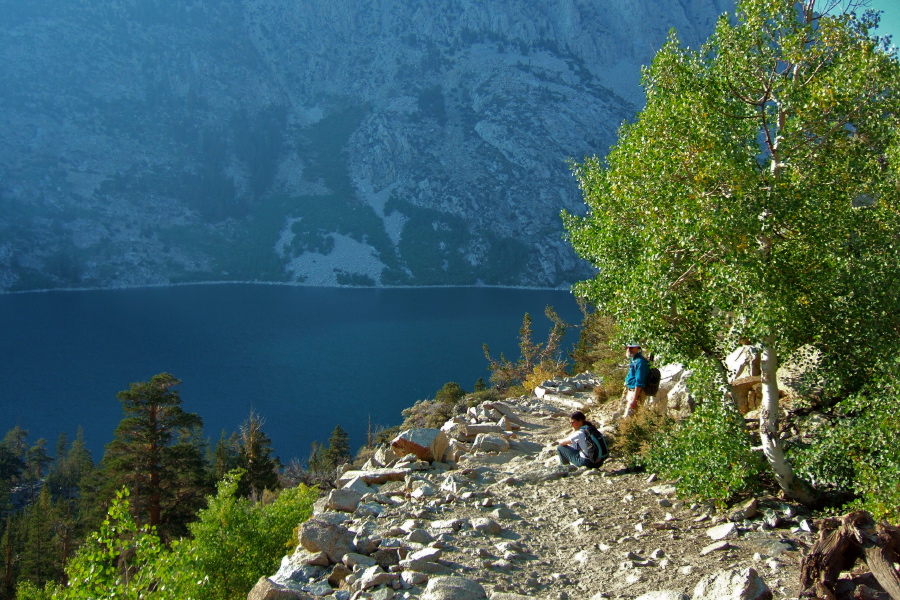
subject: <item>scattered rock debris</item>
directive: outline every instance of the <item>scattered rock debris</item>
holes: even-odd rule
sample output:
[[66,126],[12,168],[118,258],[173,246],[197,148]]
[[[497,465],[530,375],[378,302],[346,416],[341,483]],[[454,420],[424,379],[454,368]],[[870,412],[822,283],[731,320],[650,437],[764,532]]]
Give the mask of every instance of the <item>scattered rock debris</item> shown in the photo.
[[[590,381],[584,377],[559,394],[548,384],[539,395],[485,403],[447,422],[441,430],[404,431],[390,447],[380,448],[363,469],[343,473],[336,489],[318,501],[313,517],[300,528],[296,553],[285,557],[278,572],[259,581],[247,600],[301,599],[374,600],[520,600],[529,598],[553,600],[683,600],[798,598],[800,591],[800,565],[803,553],[816,541],[815,527],[799,527],[808,515],[802,507],[770,498],[750,499],[723,513],[708,505],[688,504],[677,498],[672,482],[661,481],[657,476],[629,471],[614,457],[595,470],[559,465],[551,442],[566,434],[569,411],[582,408],[602,431],[611,432],[616,414],[591,406]],[[847,577],[837,587],[848,600],[859,591]],[[865,588],[866,598],[890,600],[885,593]]]

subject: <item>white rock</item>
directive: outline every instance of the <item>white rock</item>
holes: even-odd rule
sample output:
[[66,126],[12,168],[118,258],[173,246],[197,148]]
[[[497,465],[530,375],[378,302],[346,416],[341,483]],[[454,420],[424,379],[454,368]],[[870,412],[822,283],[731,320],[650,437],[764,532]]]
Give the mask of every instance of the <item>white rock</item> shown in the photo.
[[394,573],[386,573],[380,566],[376,565],[365,569],[359,577],[357,587],[362,590],[384,584],[399,579],[399,575]]
[[582,550],[573,555],[573,560],[582,565],[586,564],[593,560],[593,553],[589,550]]
[[709,545],[703,548],[700,552],[700,556],[705,556],[714,552],[724,550],[731,548],[731,546],[728,542],[724,540],[720,540]]
[[420,585],[428,580],[428,576],[427,574],[415,571],[402,571],[401,576],[402,580],[407,584],[411,586],[415,586]]
[[367,568],[375,566],[376,562],[373,558],[357,553],[347,553],[342,558],[342,563],[351,568],[359,565]]
[[492,535],[499,535],[502,531],[502,526],[492,519],[490,518],[481,517],[471,519],[470,522],[473,529]]
[[740,521],[753,518],[758,513],[758,501],[754,498],[752,498],[730,513],[729,518],[730,521]]
[[361,495],[369,493],[377,493],[378,489],[367,484],[363,478],[359,477],[355,477],[343,485],[342,489],[355,491]]
[[463,577],[455,576],[438,576],[430,579],[425,591],[422,595],[422,600],[477,600],[486,599],[487,595],[483,587],[478,583],[474,581]]
[[478,434],[472,446],[473,450],[490,453],[498,452],[504,452],[508,450],[510,446],[509,441],[499,435],[489,434]]
[[733,523],[726,523],[710,528],[706,532],[709,538],[715,540],[732,539],[737,537],[738,533],[736,525]]
[[705,576],[698,582],[694,590],[692,600],[772,600],[772,592],[754,569],[750,568],[727,570]]
[[430,562],[436,562],[442,557],[442,550],[439,548],[425,548],[409,555],[406,559],[417,561],[422,560]]

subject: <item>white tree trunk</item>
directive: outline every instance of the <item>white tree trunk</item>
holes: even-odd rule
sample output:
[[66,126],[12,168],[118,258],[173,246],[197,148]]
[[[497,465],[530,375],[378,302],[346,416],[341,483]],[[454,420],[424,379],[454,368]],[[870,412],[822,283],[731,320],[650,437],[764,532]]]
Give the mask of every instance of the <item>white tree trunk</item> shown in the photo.
[[780,394],[777,380],[778,360],[774,347],[774,336],[768,336],[763,342],[763,348],[761,357],[762,399],[760,410],[760,432],[763,451],[775,475],[778,485],[787,496],[804,504],[813,503],[813,498],[802,481],[796,480],[791,466],[785,459],[783,447],[778,435],[779,398]]

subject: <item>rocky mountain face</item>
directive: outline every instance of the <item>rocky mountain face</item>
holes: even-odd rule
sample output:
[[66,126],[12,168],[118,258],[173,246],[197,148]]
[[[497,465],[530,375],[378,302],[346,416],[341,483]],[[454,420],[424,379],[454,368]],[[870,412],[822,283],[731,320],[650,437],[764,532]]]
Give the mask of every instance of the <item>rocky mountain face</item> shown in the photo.
[[566,161],[608,151],[619,125],[642,106],[639,73],[674,27],[684,43],[696,46],[711,33],[716,16],[733,7],[729,0],[480,0],[393,0],[240,0],[233,2],[197,0],[0,0],[0,286],[0,290],[160,284],[210,280],[286,281],[314,285],[562,285],[590,274],[562,238],[560,210],[582,211],[580,195]]

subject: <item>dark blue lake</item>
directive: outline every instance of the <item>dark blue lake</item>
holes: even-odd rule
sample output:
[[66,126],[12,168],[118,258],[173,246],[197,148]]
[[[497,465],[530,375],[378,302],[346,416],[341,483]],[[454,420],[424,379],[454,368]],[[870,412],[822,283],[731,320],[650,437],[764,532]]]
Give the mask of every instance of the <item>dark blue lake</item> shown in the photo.
[[[184,409],[203,416],[205,433],[215,443],[222,430],[235,431],[252,409],[263,417],[277,453],[285,463],[292,457],[307,458],[312,440],[325,441],[337,423],[350,433],[353,450],[364,443],[368,417],[374,425],[391,426],[402,422],[400,411],[420,399],[429,398],[446,382],[455,381],[470,391],[478,377],[490,378],[481,344],[488,343],[495,356],[502,350],[510,358],[518,357],[517,337],[524,312],[532,314],[535,341],[544,341],[551,324],[542,314],[548,303],[569,323],[578,324],[582,318],[572,294],[564,291],[475,288],[380,289],[343,289],[227,284],[120,290],[52,292],[0,296],[0,435],[17,424],[30,431],[29,442],[45,437],[51,449],[61,431],[72,437],[81,425],[96,462],[122,415],[115,393],[165,370],[183,381],[180,388]],[[575,342],[577,333],[567,335],[567,348]]]

